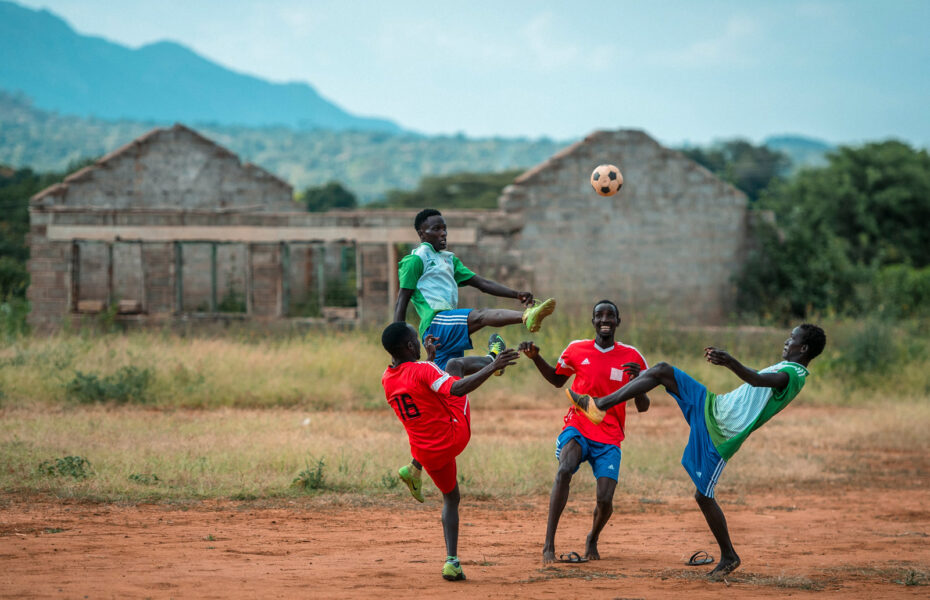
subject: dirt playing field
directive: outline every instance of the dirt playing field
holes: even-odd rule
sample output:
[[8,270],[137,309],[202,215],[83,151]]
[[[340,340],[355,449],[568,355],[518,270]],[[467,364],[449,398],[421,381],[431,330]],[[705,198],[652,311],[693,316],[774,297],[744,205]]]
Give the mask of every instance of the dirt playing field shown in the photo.
[[[290,500],[142,505],[85,503],[0,493],[0,598],[433,598],[451,596],[475,598],[718,598],[725,593],[745,597],[927,598],[930,593],[930,494],[927,448],[902,451],[877,447],[856,455],[857,465],[870,474],[866,482],[843,480],[734,494],[721,493],[720,499],[743,565],[724,582],[710,582],[702,577],[712,567],[685,567],[684,562],[696,550],[704,549],[717,556],[717,548],[690,495],[646,499],[618,490],[613,517],[601,537],[601,561],[543,567],[540,560],[547,507],[546,496],[485,501],[465,496],[461,506],[460,554],[468,581],[449,583],[439,577],[443,555],[439,496],[428,496],[425,505],[395,495],[387,500],[374,496],[323,496],[298,503]],[[574,492],[560,524],[556,552],[582,551],[590,523],[594,499]],[[839,462],[842,449],[821,449]],[[671,419],[674,413],[659,411],[651,419]],[[748,451],[765,452],[762,443]]]

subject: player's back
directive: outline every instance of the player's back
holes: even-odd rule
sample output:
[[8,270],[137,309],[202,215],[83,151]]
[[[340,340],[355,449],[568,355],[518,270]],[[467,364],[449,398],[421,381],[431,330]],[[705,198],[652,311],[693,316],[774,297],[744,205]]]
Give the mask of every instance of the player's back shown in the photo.
[[451,385],[459,379],[447,373],[431,362],[406,362],[394,367],[388,367],[381,378],[387,400],[406,429],[411,445],[427,451],[439,451],[451,444],[453,424],[459,422],[469,423],[468,398],[451,395]]

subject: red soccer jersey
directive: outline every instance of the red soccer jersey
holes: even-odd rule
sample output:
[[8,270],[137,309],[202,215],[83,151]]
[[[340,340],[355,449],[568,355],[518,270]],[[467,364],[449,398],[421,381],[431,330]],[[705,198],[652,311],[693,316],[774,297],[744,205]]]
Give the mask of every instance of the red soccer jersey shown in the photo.
[[[592,340],[578,340],[570,343],[559,358],[556,368],[556,373],[569,376],[575,375],[571,389],[580,394],[589,394],[595,397],[607,395],[617,390],[629,381],[629,377],[624,371],[622,365],[629,362],[638,363],[643,370],[647,368],[645,360],[636,348],[616,341],[613,347],[606,349],[601,348]],[[564,418],[564,427],[575,427],[584,437],[598,442],[620,446],[625,431],[626,403],[622,403],[608,410],[604,420],[598,425],[594,425],[588,418],[571,407]]]
[[455,441],[453,431],[455,423],[464,422],[470,432],[470,416],[467,396],[455,396],[450,393],[452,385],[458,378],[442,370],[432,362],[406,362],[396,367],[388,367],[381,378],[386,398],[405,427],[414,457],[438,455],[451,449]]

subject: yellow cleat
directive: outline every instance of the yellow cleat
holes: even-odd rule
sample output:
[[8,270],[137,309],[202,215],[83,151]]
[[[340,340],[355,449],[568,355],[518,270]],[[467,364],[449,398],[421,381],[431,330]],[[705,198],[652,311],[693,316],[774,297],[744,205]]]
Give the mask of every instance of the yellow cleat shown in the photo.
[[601,423],[606,415],[606,411],[597,408],[593,398],[589,395],[585,394],[578,394],[570,389],[566,389],[566,394],[569,398],[572,404],[576,409],[587,417],[593,424],[597,425]]
[[535,305],[524,310],[522,321],[530,332],[536,332],[540,329],[543,319],[552,313],[556,306],[556,300],[551,298],[542,302],[536,301]]
[[397,471],[400,478],[407,486],[413,498],[422,503],[425,499],[422,493],[422,480],[420,477],[413,474],[413,466],[408,464],[403,466]]

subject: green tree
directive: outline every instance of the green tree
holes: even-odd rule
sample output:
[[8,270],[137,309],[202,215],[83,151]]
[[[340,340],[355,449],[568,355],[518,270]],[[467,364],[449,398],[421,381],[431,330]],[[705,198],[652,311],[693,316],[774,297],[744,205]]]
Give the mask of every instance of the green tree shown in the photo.
[[26,267],[29,252],[26,242],[26,236],[29,230],[29,219],[28,204],[31,197],[43,189],[61,181],[66,174],[77,170],[94,162],[92,158],[70,164],[65,173],[37,173],[29,168],[16,169],[0,166],[0,302],[11,297],[24,298],[28,282],[28,273]]
[[386,193],[386,200],[368,205],[374,207],[403,208],[418,208],[429,207],[441,210],[454,208],[485,209],[497,208],[499,197],[504,187],[510,184],[520,174],[519,170],[492,173],[458,173],[449,175],[424,177],[417,188],[411,191],[393,190]]
[[321,212],[333,209],[350,209],[355,208],[359,205],[356,196],[351,192],[342,186],[339,182],[331,181],[323,186],[317,187],[308,187],[300,197],[300,201],[304,203],[308,212]]
[[791,163],[787,155],[770,149],[764,145],[756,146],[745,140],[733,139],[707,148],[697,147],[681,149],[682,153],[741,190],[753,201],[758,199],[762,191],[778,178],[786,175]]
[[790,180],[775,183],[761,196],[760,206],[775,212],[777,227],[760,226],[745,268],[739,279],[739,305],[744,311],[776,317],[804,316],[812,311],[834,311],[853,314],[877,310],[894,317],[921,313],[927,293],[927,270],[930,260],[930,177],[930,157],[926,150],[917,150],[895,140],[854,147],[842,147],[829,155],[827,167],[803,170]]

